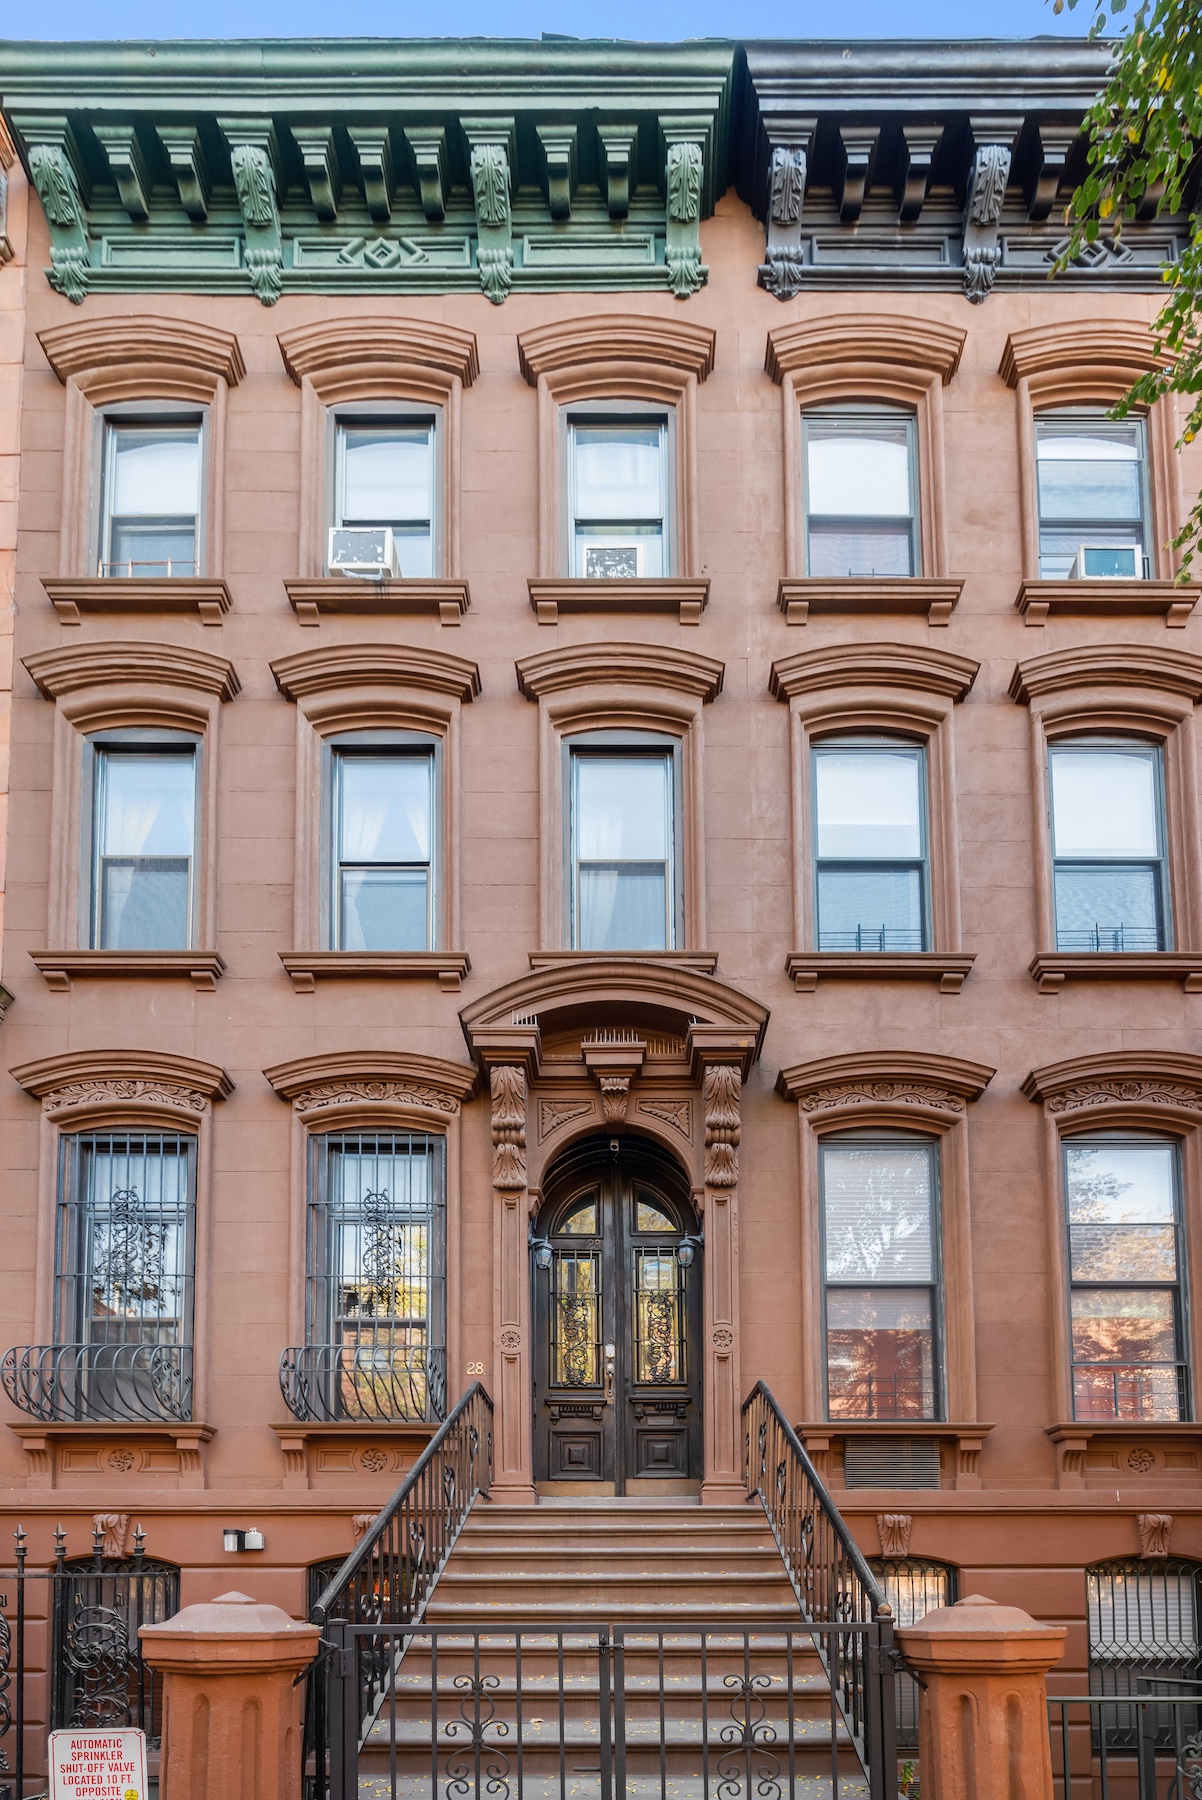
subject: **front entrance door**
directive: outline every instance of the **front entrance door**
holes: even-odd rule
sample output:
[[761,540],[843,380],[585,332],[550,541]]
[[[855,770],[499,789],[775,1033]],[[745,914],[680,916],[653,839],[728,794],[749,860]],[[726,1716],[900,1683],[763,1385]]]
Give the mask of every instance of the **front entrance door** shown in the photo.
[[571,1483],[599,1493],[680,1492],[701,1478],[700,1249],[682,1176],[654,1146],[629,1138],[576,1147],[558,1174],[550,1170],[532,1249],[535,1333],[535,1475],[540,1483]]

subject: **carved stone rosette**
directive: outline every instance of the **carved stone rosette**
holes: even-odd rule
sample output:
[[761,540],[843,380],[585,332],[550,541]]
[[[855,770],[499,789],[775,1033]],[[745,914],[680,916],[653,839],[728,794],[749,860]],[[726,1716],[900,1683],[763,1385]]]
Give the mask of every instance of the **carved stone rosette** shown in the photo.
[[527,1084],[525,1071],[519,1064],[497,1064],[489,1070],[492,1107],[493,1187],[500,1192],[523,1190],[527,1183],[526,1152],[526,1114]]
[[705,1135],[704,1177],[707,1186],[718,1188],[733,1188],[738,1182],[738,1151],[741,1129],[741,1071],[737,1065],[717,1064],[705,1068],[703,1088]]

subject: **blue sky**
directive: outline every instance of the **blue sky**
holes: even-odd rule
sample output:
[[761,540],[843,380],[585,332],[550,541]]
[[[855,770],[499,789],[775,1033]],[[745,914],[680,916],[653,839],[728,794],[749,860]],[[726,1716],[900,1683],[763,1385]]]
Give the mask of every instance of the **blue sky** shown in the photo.
[[17,7],[15,1],[0,37],[96,38],[339,35],[427,36],[435,25],[439,36],[472,35],[535,37],[546,31],[577,35],[655,39],[714,36],[841,37],[1024,37],[1046,33],[1079,36],[1087,31],[1092,7],[1082,0],[1075,12],[1055,18],[1050,0],[839,0],[824,5],[798,4],[798,0],[613,0],[444,0],[436,7],[397,4],[395,0],[342,0],[332,9],[326,0],[209,0],[200,8],[191,0],[109,0],[99,9],[93,0],[53,0],[46,7]]

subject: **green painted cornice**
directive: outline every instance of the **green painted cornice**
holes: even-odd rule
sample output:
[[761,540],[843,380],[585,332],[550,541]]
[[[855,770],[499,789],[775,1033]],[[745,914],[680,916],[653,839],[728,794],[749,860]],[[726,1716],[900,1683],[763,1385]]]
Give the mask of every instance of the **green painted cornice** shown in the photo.
[[50,283],[78,303],[90,292],[253,292],[268,306],[288,291],[347,293],[482,291],[499,305],[510,291],[666,289],[684,299],[704,282],[698,227],[728,183],[733,44],[719,41],[669,45],[566,41],[328,39],[209,42],[0,43],[0,100],[47,217],[51,239]]

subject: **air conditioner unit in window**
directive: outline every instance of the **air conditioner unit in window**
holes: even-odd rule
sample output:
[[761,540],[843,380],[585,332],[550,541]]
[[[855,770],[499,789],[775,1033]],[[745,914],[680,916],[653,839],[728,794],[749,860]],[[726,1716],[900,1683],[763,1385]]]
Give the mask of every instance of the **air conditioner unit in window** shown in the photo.
[[1079,548],[1069,572],[1070,579],[1139,579],[1148,577],[1147,559],[1139,548],[1132,546],[1095,545],[1083,544]]
[[392,527],[372,527],[342,528],[334,527],[329,532],[328,563],[330,572],[356,578],[380,580],[399,577],[400,569]]
[[624,539],[609,535],[592,539],[582,538],[580,542],[582,576],[587,579],[619,579],[642,578],[645,572],[646,539],[638,537]]

